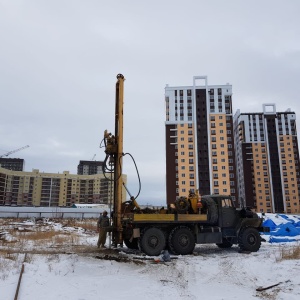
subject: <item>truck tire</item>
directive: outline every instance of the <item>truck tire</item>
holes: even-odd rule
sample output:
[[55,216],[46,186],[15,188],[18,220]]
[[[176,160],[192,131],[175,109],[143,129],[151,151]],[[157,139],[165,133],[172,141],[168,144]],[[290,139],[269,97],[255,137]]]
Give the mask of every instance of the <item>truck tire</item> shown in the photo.
[[232,242],[228,240],[223,238],[222,243],[217,243],[216,245],[220,248],[231,248],[233,244],[232,243]]
[[202,202],[204,210],[205,209],[207,209],[207,212],[208,224],[212,225],[216,225],[218,221],[218,208],[214,200],[210,198],[202,198],[201,202]]
[[175,201],[175,206],[178,214],[186,214],[184,213],[188,212],[189,208],[189,203],[186,197],[181,197]]
[[158,228],[152,227],[148,228],[146,228],[142,233],[139,244],[141,251],[150,256],[156,256],[160,254],[163,249],[164,251],[166,244],[166,239],[164,234],[163,231]]
[[257,252],[259,249],[261,245],[261,238],[259,233],[257,229],[252,227],[245,227],[241,229],[238,239],[239,248],[244,251],[246,251]]
[[175,227],[171,232],[169,236],[168,243],[170,249],[172,253],[179,255],[184,255],[191,254],[193,251],[195,247],[195,239],[194,235],[191,230],[187,227],[183,226],[178,226],[180,227]]
[[128,249],[138,249],[138,240],[137,238],[133,238],[131,242],[129,239],[124,239],[124,242]]

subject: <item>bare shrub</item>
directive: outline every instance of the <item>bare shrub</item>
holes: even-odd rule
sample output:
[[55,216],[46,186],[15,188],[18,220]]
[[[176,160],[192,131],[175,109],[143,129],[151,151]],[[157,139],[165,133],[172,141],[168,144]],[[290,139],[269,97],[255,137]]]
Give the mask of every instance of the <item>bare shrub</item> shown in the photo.
[[14,253],[7,253],[5,256],[5,258],[10,260],[15,261],[18,259],[18,254]]
[[289,260],[300,259],[300,245],[294,245],[296,246],[286,247],[282,247],[280,248],[279,257],[275,259],[277,260],[275,261]]
[[28,252],[25,258],[24,257],[24,262],[29,263],[29,264],[33,262],[34,259],[32,254],[28,254]]
[[68,243],[70,238],[69,235],[65,235],[59,234],[60,235],[56,235],[53,240],[55,245],[60,245]]
[[5,259],[2,257],[0,257],[0,270],[3,270],[3,272],[1,272],[1,276],[0,278],[3,280],[5,280],[7,277],[9,273],[11,265],[9,261],[10,260]]
[[97,229],[97,220],[91,219],[86,219],[82,221],[77,223],[77,226],[79,226],[86,230],[92,231],[96,231]]

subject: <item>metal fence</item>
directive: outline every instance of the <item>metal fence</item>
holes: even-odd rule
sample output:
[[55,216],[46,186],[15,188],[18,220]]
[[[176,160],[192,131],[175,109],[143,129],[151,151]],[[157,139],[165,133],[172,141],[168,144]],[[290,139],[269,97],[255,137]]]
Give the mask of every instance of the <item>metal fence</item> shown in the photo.
[[104,209],[109,212],[108,208],[74,208],[52,207],[10,207],[0,206],[0,218],[74,218],[78,219],[93,218],[98,218],[100,213],[102,213]]

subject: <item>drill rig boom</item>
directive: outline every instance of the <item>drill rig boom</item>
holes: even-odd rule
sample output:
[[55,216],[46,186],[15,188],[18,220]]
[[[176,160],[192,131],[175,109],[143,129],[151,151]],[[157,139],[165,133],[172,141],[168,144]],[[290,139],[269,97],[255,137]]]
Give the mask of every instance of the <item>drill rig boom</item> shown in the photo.
[[115,246],[122,244],[123,240],[122,235],[121,212],[122,198],[122,189],[123,185],[122,176],[122,171],[123,143],[123,123],[124,83],[125,79],[122,74],[118,74],[117,77],[116,88],[115,111],[115,134],[113,135],[106,130],[105,129],[104,136],[106,158],[105,161],[109,159],[109,163],[113,165],[114,181],[114,188],[113,211],[113,233],[112,240]]

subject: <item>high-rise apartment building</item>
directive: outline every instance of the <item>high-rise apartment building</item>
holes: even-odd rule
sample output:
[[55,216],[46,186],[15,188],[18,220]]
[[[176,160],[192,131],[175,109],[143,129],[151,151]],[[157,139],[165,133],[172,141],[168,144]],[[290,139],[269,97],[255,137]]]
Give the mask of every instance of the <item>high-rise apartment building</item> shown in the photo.
[[77,168],[77,174],[81,175],[85,175],[102,174],[103,172],[102,168],[103,164],[103,161],[90,161],[80,160],[79,164]]
[[207,76],[194,76],[192,86],[181,86],[171,87],[167,85],[165,89],[166,120],[165,124],[166,136],[166,155],[167,203],[173,203],[176,198],[182,196],[187,196],[189,192],[198,189],[201,195],[208,194],[231,194],[235,200],[237,195],[235,172],[235,161],[233,125],[232,104],[232,87],[230,84],[222,85],[207,85]]
[[239,197],[243,205],[252,207],[261,212],[276,212],[299,213],[299,194],[300,190],[299,159],[299,152],[296,125],[296,114],[289,109],[284,112],[276,112],[276,108],[275,104],[263,104],[263,112],[257,113],[242,113],[238,110],[234,117],[234,123],[237,169],[237,177]]
[[24,159],[16,158],[0,158],[0,167],[10,170],[19,171],[23,171],[24,165]]

